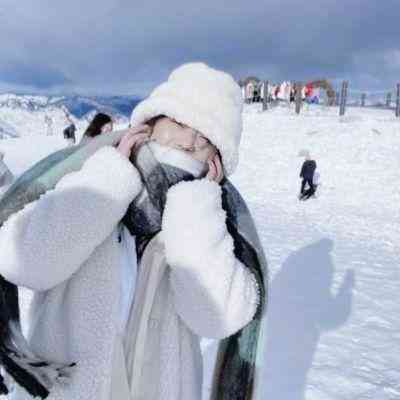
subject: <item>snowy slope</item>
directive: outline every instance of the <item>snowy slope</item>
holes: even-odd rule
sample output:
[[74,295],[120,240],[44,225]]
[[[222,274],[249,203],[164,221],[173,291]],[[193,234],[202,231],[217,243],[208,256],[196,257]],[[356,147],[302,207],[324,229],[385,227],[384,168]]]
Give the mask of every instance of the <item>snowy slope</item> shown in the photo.
[[0,94],[0,138],[7,136],[29,136],[33,134],[52,135],[61,136],[65,127],[74,122],[77,127],[77,133],[78,139],[82,135],[87,126],[97,112],[104,112],[112,116],[117,123],[126,124],[131,111],[140,99],[132,96],[111,97],[53,96],[48,97],[44,96],[17,95],[15,94]]
[[[43,109],[34,110],[22,108],[16,108],[4,107],[0,107],[0,119],[13,129],[19,136],[26,136],[47,135],[48,133],[51,135],[62,136],[63,129],[70,124],[70,123],[65,113],[61,108],[50,106]],[[69,117],[77,126],[78,130],[89,123],[84,120],[77,119],[71,115]],[[50,132],[48,132],[48,125],[46,122],[47,118],[51,120],[51,125]]]
[[[399,282],[400,222],[399,208],[400,198],[400,123],[390,111],[351,108],[343,119],[339,119],[337,108],[311,107],[299,117],[283,106],[261,114],[257,105],[245,109],[240,167],[232,179],[245,197],[256,220],[270,268],[270,299],[268,313],[267,337],[264,343],[265,364],[261,373],[263,391],[259,400],[367,400],[400,399],[400,357],[397,350],[400,339],[400,307],[398,299]],[[316,160],[321,174],[322,187],[318,199],[301,202],[296,199],[300,182],[298,175],[303,159],[297,156],[301,150],[309,150]],[[211,346],[205,351],[211,359]]]
[[[400,197],[400,121],[389,111],[350,109],[344,119],[339,119],[336,109],[313,107],[299,117],[284,107],[261,113],[251,113],[256,109],[248,109],[245,115],[245,128],[240,167],[233,180],[247,199],[257,222],[270,267],[270,302],[268,314],[268,337],[265,344],[265,369],[263,373],[264,399],[295,400],[362,399],[400,399],[400,358],[396,352],[400,337],[400,306],[398,300],[399,277],[400,221],[399,209]],[[296,198],[299,188],[298,172],[303,160],[295,156],[303,149],[308,149],[317,162],[323,184],[319,199],[300,202]]]
[[[258,105],[246,107],[240,165],[232,179],[247,201],[255,219],[269,263],[270,283],[267,336],[263,344],[265,362],[262,371],[262,395],[258,400],[394,400],[400,398],[400,357],[397,350],[400,339],[400,303],[397,299],[399,287],[400,213],[400,120],[396,120],[391,111],[351,108],[346,116],[340,120],[336,108],[311,107],[298,116],[284,106],[262,113]],[[26,138],[0,140],[0,148],[6,152],[5,160],[17,175],[39,158],[65,145],[61,138],[33,134]],[[297,155],[307,149],[317,161],[322,183],[318,198],[303,202],[297,200],[300,182],[298,176],[303,159]],[[206,340],[204,347],[206,362],[206,399],[211,368],[209,364],[215,345]]]
[[11,93],[0,94],[0,107],[6,107],[14,109],[24,109],[34,111],[52,106],[54,107],[65,108],[76,117],[80,118],[89,112],[95,110],[105,112],[120,117],[124,116],[128,118],[132,110],[141,99],[136,96],[92,96],[94,97],[73,95],[67,96],[48,96],[26,95],[19,95]]
[[7,138],[13,138],[18,137],[18,134],[15,128],[4,121],[0,119],[0,139]]

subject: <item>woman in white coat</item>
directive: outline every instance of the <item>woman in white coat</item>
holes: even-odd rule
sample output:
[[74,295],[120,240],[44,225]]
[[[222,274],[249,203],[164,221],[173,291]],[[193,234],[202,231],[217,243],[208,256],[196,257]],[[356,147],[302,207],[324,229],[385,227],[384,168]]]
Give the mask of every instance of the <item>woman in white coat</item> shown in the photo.
[[[241,113],[242,101],[239,87],[229,75],[200,64],[188,64],[179,68],[143,102],[134,110],[131,120],[132,128],[117,147],[104,147],[88,159],[80,171],[65,176],[56,187],[9,218],[0,230],[0,274],[11,282],[34,290],[33,299],[23,320],[32,350],[42,358],[61,363],[76,363],[69,380],[57,383],[52,389],[48,400],[201,400],[202,368],[199,340],[201,336],[221,339],[234,334],[253,318],[259,302],[259,291],[255,277],[235,258],[233,242],[225,223],[226,216],[221,204],[221,189],[218,183],[236,168],[241,130]],[[208,172],[204,178],[176,184],[168,190],[161,232],[152,239],[141,254],[138,264],[134,236],[121,222],[130,204],[143,194],[143,185],[139,172],[128,159],[151,135],[155,153],[166,162],[181,168],[185,167],[196,176],[203,176],[200,165],[207,166]],[[30,398],[22,388],[16,387],[10,398],[19,400]],[[153,121],[153,129],[140,125],[148,121]],[[173,147],[173,153],[164,150]]]

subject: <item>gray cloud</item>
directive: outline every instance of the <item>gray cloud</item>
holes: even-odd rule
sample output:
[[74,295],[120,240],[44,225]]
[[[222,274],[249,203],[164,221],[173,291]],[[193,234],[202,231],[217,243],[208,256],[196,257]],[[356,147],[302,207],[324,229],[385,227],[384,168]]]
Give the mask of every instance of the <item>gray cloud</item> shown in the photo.
[[45,90],[62,85],[70,84],[70,80],[65,77],[59,70],[53,69],[45,65],[35,65],[24,63],[15,63],[12,64],[0,66],[0,76],[4,83],[10,85],[14,84],[22,86],[28,85],[33,85],[39,89]]
[[[104,93],[147,93],[153,86],[167,77],[170,70],[184,61],[202,60],[231,73],[237,78],[250,74],[277,81],[284,79],[311,79],[317,77],[326,77],[336,80],[346,78],[361,88],[390,88],[400,77],[399,52],[398,0],[350,0],[343,2],[332,0],[311,0],[307,1],[277,0],[250,2],[234,0],[224,4],[206,0],[192,5],[185,1],[138,0],[134,1],[120,0],[54,2],[49,0],[19,1],[3,0],[0,10],[0,37],[6,38],[0,61],[0,82],[44,90]],[[10,66],[18,66],[15,71]]]

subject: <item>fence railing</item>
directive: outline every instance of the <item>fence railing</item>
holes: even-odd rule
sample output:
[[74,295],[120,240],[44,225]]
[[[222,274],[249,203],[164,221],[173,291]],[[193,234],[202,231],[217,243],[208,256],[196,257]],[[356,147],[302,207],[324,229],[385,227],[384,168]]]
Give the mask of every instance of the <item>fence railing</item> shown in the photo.
[[347,93],[343,93],[343,88],[340,94],[340,98],[342,102],[342,96],[345,96],[344,101],[347,107],[363,107],[385,109],[390,110],[394,110],[396,117],[400,117],[400,84],[399,82],[394,90],[376,91],[369,91],[351,90]]
[[[378,91],[365,91],[352,89],[348,81],[342,81],[341,90],[335,92],[335,101],[330,103],[327,99],[322,103],[335,105],[339,107],[339,116],[345,115],[347,107],[361,107],[385,109],[394,111],[396,117],[400,118],[400,83],[396,83],[396,88]],[[273,105],[279,103],[279,99],[272,99],[269,93],[269,81],[263,81],[261,87],[261,92],[257,99],[249,100],[248,98],[245,102],[262,102],[262,107],[263,111],[267,110]],[[296,113],[300,114],[302,107],[302,102],[305,100],[302,96],[303,83],[297,81],[294,86],[295,90],[295,95],[293,99],[288,100],[288,102],[294,102]]]

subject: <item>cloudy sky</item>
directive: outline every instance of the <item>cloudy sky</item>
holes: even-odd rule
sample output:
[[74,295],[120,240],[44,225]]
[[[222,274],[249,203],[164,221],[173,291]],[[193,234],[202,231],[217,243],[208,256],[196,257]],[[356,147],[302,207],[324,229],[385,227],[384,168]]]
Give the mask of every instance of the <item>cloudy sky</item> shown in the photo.
[[236,78],[252,75],[272,81],[299,79],[304,80],[325,77],[338,82],[346,77],[353,89],[388,90],[400,81],[400,0],[261,0],[257,1],[177,0],[0,0],[0,92],[9,91],[29,93],[132,94],[145,95],[158,83],[166,79],[171,69],[184,62],[202,60],[215,67],[228,71]]

